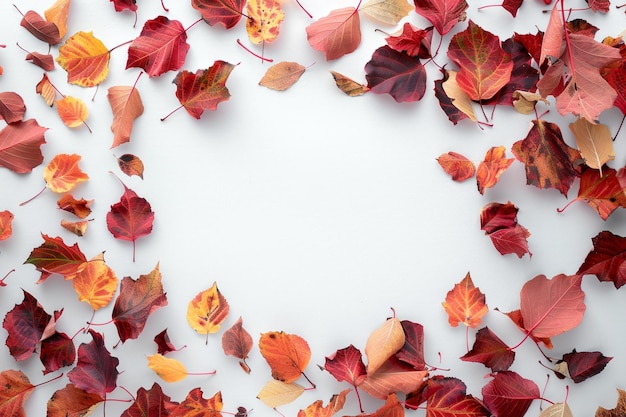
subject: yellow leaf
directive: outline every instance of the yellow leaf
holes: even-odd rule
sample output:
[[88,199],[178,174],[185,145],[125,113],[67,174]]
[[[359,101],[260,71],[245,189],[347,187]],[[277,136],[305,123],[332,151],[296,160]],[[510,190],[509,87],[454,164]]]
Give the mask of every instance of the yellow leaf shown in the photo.
[[372,18],[386,24],[393,25],[397,24],[412,11],[414,10],[414,6],[412,6],[405,0],[370,0],[358,9]]
[[576,122],[570,124],[569,126],[575,138],[577,146],[587,166],[594,169],[602,170],[602,166],[608,161],[614,159],[615,155],[613,146],[613,142],[610,131],[606,125],[600,124],[592,124],[585,118],[580,117]]
[[216,333],[219,329],[221,324],[226,317],[229,311],[229,307],[228,303],[219,290],[215,281],[212,287],[196,295],[189,303],[187,313],[187,320],[190,326],[196,331],[201,334]]
[[60,38],[62,38],[66,35],[67,31],[67,22],[70,3],[70,0],[57,0],[51,7],[44,11],[44,15],[46,20],[55,24],[59,31]]
[[70,96],[67,96],[62,99],[56,101],[57,109],[59,116],[65,125],[71,128],[75,128],[80,126],[84,123],[88,116],[88,109],[85,103],[81,99]]
[[118,279],[115,273],[104,261],[104,254],[101,253],[79,267],[79,272],[74,276],[73,281],[74,289],[78,295],[79,301],[88,303],[95,311],[109,304],[113,297],[117,289],[118,283]]
[[187,377],[188,374],[184,365],[179,361],[171,358],[167,358],[160,354],[155,354],[147,357],[148,361],[148,366],[163,380],[170,383],[179,381]]
[[84,87],[90,87],[95,86],[103,82],[108,77],[108,64],[110,56],[109,50],[106,47],[100,40],[94,37],[92,32],[81,32],[76,33],[66,40],[65,44],[59,48],[59,55],[56,59],[60,66],[68,72],[68,82],[74,84]]
[[276,380],[271,380],[264,386],[257,396],[257,398],[271,408],[275,408],[292,402],[300,396],[304,391],[303,387],[295,383],[287,383]]
[[367,374],[373,374],[382,366],[385,361],[403,347],[405,340],[405,335],[400,320],[395,317],[391,317],[383,325],[371,333],[366,343],[365,352],[368,359],[367,370]]
[[452,104],[463,113],[467,115],[469,119],[474,122],[478,121],[474,113],[472,105],[472,101],[467,93],[462,90],[456,81],[457,71],[447,70],[448,79],[441,84],[446,94],[452,100]]
[[305,67],[295,62],[285,62],[287,61],[275,64],[268,69],[258,84],[274,90],[283,91],[287,89],[295,83],[302,75],[306,69]]
[[274,41],[278,35],[280,26],[284,18],[284,13],[278,0],[249,0],[247,3],[247,13],[248,18],[246,22],[246,28],[251,42],[257,44]]
[[75,154],[58,154],[47,164],[44,170],[43,175],[47,187],[56,193],[64,193],[70,191],[80,182],[86,181],[89,177],[77,166],[82,156]]

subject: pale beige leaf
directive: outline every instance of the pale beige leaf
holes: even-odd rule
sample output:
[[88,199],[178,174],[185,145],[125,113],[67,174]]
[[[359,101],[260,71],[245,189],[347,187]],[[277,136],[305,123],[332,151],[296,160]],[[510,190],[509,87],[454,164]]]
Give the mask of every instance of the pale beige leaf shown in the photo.
[[567,403],[556,403],[542,411],[539,417],[573,417],[573,413]]
[[277,91],[283,91],[287,89],[297,82],[302,75],[306,71],[305,67],[295,62],[285,62],[287,61],[275,64],[268,69],[258,84]]
[[549,101],[545,99],[538,93],[531,92],[519,90],[515,90],[512,95],[513,103],[514,108],[521,114],[529,114],[534,113],[537,102],[541,101],[542,102],[547,105],[549,105]]
[[36,93],[40,95],[44,100],[48,106],[52,107],[54,103],[56,96],[56,91],[53,86],[48,77],[47,74],[44,73],[43,77],[36,86]]
[[257,398],[271,408],[275,408],[292,402],[300,396],[304,391],[303,387],[295,383],[287,383],[276,380],[271,380],[263,387],[257,396]]
[[467,115],[469,119],[475,122],[477,121],[472,105],[472,101],[467,93],[462,90],[456,81],[457,71],[448,70],[448,79],[441,84],[446,94],[452,100],[452,104],[463,113]]
[[405,335],[401,323],[397,318],[393,317],[388,319],[383,325],[370,334],[365,347],[365,352],[368,360],[367,373],[372,374],[378,370],[383,365],[385,361],[403,347],[405,340]]
[[615,155],[613,147],[613,142],[610,131],[606,125],[600,124],[592,124],[585,118],[580,117],[576,122],[570,124],[569,126],[575,138],[577,146],[587,166],[591,168],[601,170],[603,165],[608,161],[614,159]]
[[364,95],[369,89],[367,85],[361,84],[355,81],[344,75],[334,71],[330,71],[333,77],[338,88],[347,95],[352,97]]
[[414,6],[410,5],[406,0],[369,0],[359,8],[359,11],[380,22],[391,25],[396,25],[414,9]]

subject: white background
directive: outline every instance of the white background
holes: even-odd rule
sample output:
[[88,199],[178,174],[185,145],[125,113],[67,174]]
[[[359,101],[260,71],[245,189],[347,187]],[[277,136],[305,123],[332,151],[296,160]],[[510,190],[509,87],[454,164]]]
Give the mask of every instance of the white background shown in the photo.
[[[465,350],[465,329],[450,327],[441,304],[449,290],[468,273],[486,297],[490,312],[483,321],[511,346],[524,337],[500,311],[517,310],[521,285],[536,275],[574,274],[592,247],[591,238],[604,229],[624,236],[626,213],[620,209],[605,222],[582,201],[560,214],[555,210],[569,201],[556,191],[527,187],[523,165],[516,160],[494,188],[480,195],[473,180],[455,184],[436,163],[437,156],[452,149],[478,162],[491,146],[506,145],[509,158],[512,143],[526,137],[532,118],[502,107],[496,109],[493,128],[482,130],[467,120],[454,126],[442,111],[433,94],[433,82],[441,77],[438,68],[428,63],[427,91],[421,102],[399,104],[386,94],[349,98],[336,88],[329,71],[335,70],[365,83],[364,65],[385,38],[374,29],[397,30],[362,17],[363,42],[355,53],[329,63],[307,44],[304,27],[312,22],[292,0],[283,2],[286,17],[277,40],[265,47],[265,56],[276,61],[295,61],[309,67],[298,83],[283,93],[256,85],[268,67],[236,44],[237,37],[249,46],[243,20],[230,31],[200,23],[188,31],[190,49],[183,69],[205,69],[219,59],[238,65],[226,83],[233,97],[197,121],[181,110],[163,122],[158,121],[178,105],[172,71],[158,78],[141,77],[138,86],[146,111],[135,123],[131,141],[112,150],[111,113],[105,90],[114,85],[132,85],[140,71],[125,68],[127,46],[111,52],[110,75],[98,91],[67,85],[65,71],[59,67],[48,76],[64,94],[80,97],[89,104],[91,135],[86,128],[68,129],[34,92],[43,70],[26,61],[16,42],[28,50],[46,52],[48,47],[19,26],[21,17],[8,1],[0,3],[0,63],[4,68],[0,91],[15,91],[25,99],[28,117],[47,127],[44,164],[25,176],[0,168],[0,209],[14,212],[14,236],[0,243],[0,275],[17,268],[0,291],[1,316],[23,300],[22,288],[34,295],[48,312],[65,308],[57,328],[71,335],[91,317],[91,307],[78,303],[70,284],[57,275],[36,286],[39,275],[32,265],[23,265],[31,250],[43,242],[40,233],[62,237],[68,245],[76,241],[89,259],[102,251],[119,278],[149,273],[159,262],[169,305],[152,315],[142,336],[113,349],[118,337],[113,325],[101,327],[107,346],[120,361],[118,384],[133,392],[157,380],[174,401],[182,401],[190,389],[199,385],[208,397],[221,389],[226,410],[235,411],[238,405],[254,409],[254,415],[274,414],[255,397],[271,374],[256,346],[260,332],[277,330],[298,334],[309,342],[313,355],[306,373],[319,387],[281,410],[292,417],[300,409],[349,387],[318,368],[329,354],[352,343],[363,351],[368,335],[395,310],[398,317],[424,324],[426,362],[451,371],[433,372],[461,378],[478,398],[489,370],[480,364],[459,361]],[[626,388],[624,347],[626,306],[623,292],[590,276],[583,280],[587,309],[581,326],[554,339],[553,358],[572,351],[599,351],[615,357],[601,374],[579,384],[550,377],[543,396],[557,403],[566,397],[576,416],[592,416],[599,404],[612,409],[617,397],[616,387]],[[132,12],[117,13],[107,0],[76,0],[71,4],[68,35],[89,30],[109,48],[138,37],[144,22],[163,14],[189,27],[199,16],[188,1],[168,0],[169,14],[163,11],[158,0],[140,0],[136,28]],[[230,327],[240,315],[256,342],[250,357],[251,375],[243,374],[235,359],[221,353],[221,332],[210,336],[208,344],[185,323],[186,303],[215,281],[232,307],[223,329]],[[73,191],[74,196],[95,200],[87,235],[79,239],[60,227],[59,220],[72,216],[55,208],[58,196],[49,190],[22,208],[17,205],[41,190],[43,166],[59,153],[78,153],[90,180]],[[131,243],[115,240],[105,227],[105,215],[124,191],[112,172],[151,203],[156,216],[152,234],[137,241],[137,259],[133,264]],[[529,243],[532,257],[501,256],[480,229],[479,210],[491,201],[512,202],[520,208],[518,221],[531,232]],[[467,16],[504,40],[516,33],[533,33],[546,27],[543,1],[527,0],[515,20],[500,7],[476,11],[484,2],[473,2]],[[217,370],[217,376],[193,377],[172,385],[159,380],[146,365],[145,356],[157,351],[152,338],[167,326],[173,344],[189,346],[171,356],[184,362],[190,372]],[[543,357],[529,340],[519,348],[512,370],[544,387],[548,371],[537,363]],[[18,365],[8,353],[5,329],[0,329],[0,369],[23,369],[34,384],[45,380],[37,357]],[[610,15],[573,13],[600,27],[596,40],[624,31],[624,11],[612,9]],[[28,416],[43,415],[50,394],[67,383],[67,379],[36,389],[26,406]],[[136,153],[146,164],[145,180],[120,174],[114,155]],[[316,20],[354,1],[303,1]],[[566,125],[574,119],[559,116],[552,105],[546,119],[558,122],[569,145],[575,144]],[[53,1],[16,0],[22,12],[32,9],[41,14]],[[622,116],[615,108],[600,116],[614,134]],[[466,21],[445,36],[437,62],[453,67],[444,53],[452,34],[467,27]],[[615,169],[624,165],[624,131],[616,141]],[[351,393],[342,415],[358,414],[356,397]],[[107,416],[119,415],[129,404],[108,403]],[[95,313],[95,322],[109,321],[112,305]],[[406,20],[422,28],[430,24],[413,11]],[[383,403],[371,399],[364,404],[370,413]],[[540,401],[535,401],[527,415],[538,416]],[[572,7],[585,7],[583,0],[565,2]],[[119,388],[109,398],[129,397]],[[570,189],[569,200],[576,197],[578,182]],[[79,336],[76,342],[90,342],[89,336]]]

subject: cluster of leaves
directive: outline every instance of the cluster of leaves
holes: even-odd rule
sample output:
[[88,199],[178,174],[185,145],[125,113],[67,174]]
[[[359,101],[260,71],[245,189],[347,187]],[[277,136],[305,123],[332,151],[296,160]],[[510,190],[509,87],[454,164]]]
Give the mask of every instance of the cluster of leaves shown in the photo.
[[[577,199],[587,202],[605,221],[615,209],[626,206],[626,171],[605,165],[614,159],[611,130],[599,121],[601,114],[614,106],[626,115],[626,45],[619,35],[599,41],[593,39],[598,29],[583,19],[567,20],[564,1],[555,2],[546,30],[531,34],[515,34],[504,42],[472,21],[448,40],[447,55],[456,71],[440,66],[442,78],[434,82],[434,94],[451,123],[476,123],[482,130],[491,126],[485,106],[511,106],[523,114],[535,114],[529,133],[510,148],[515,158],[507,158],[505,146],[492,146],[478,165],[453,150],[439,157],[438,161],[456,182],[476,177],[478,191],[483,195],[516,160],[525,165],[527,183],[543,189],[553,187],[565,196],[576,179],[580,183]],[[175,70],[176,97],[182,109],[197,119],[231,97],[226,82],[236,65],[217,59],[211,67],[194,71],[182,70],[188,52],[187,31],[201,22],[231,30],[244,18],[250,42],[262,48],[261,61],[273,61],[264,56],[265,46],[277,39],[284,14],[279,0],[191,0],[201,18],[188,26],[162,15],[146,21],[138,37],[110,49],[90,32],[77,32],[67,37],[70,0],[58,0],[41,15],[32,9],[22,14],[21,26],[49,47],[48,53],[27,52],[26,59],[45,71],[34,88],[68,128],[88,127],[89,108],[81,99],[62,94],[45,73],[58,65],[67,72],[67,82],[82,87],[96,87],[108,78],[111,52],[128,43],[126,70],[141,69],[134,85],[109,87],[107,97],[113,116],[111,149],[131,141],[133,122],[145,112],[138,86],[142,72],[153,78]],[[487,326],[477,330],[473,347],[460,359],[489,367],[491,380],[482,387],[482,399],[468,394],[465,383],[425,364],[423,325],[393,316],[371,333],[362,352],[352,344],[326,357],[323,369],[355,391],[362,417],[403,416],[405,409],[425,408],[427,415],[523,417],[534,400],[544,400],[536,383],[510,370],[517,346],[509,347]],[[395,27],[414,10],[433,25],[422,29],[406,21],[398,33],[386,36],[387,45],[376,49],[364,67],[366,83],[362,84],[342,74],[331,72],[338,88],[348,95],[389,94],[396,102],[415,102],[425,97],[427,82],[425,65],[436,65],[444,38],[467,17],[465,0],[371,0],[335,10],[305,27],[308,44],[331,62],[355,51],[361,42],[361,16]],[[54,393],[47,403],[47,416],[89,415],[117,388],[119,360],[112,355],[94,324],[75,332],[88,334],[92,341],[76,346],[73,338],[55,328],[64,310],[48,313],[33,295],[24,290],[24,299],[3,316],[9,353],[18,364],[37,353],[47,375],[69,367],[68,384]],[[43,242],[25,261],[41,273],[38,284],[57,274],[71,281],[79,301],[88,303],[94,312],[113,303],[111,320],[122,343],[140,336],[151,313],[168,305],[158,264],[147,275],[119,280],[101,252],[89,259],[76,244],[42,233]],[[551,350],[551,338],[579,326],[585,312],[582,276],[593,275],[620,288],[626,281],[621,263],[626,252],[626,238],[603,230],[592,240],[593,247],[575,275],[537,276],[521,287],[519,309],[505,313],[524,335],[519,345],[528,339]],[[279,331],[262,332],[257,346],[272,372],[257,398],[273,409],[296,400],[303,392],[317,388],[305,373],[312,353],[304,337]],[[7,125],[0,131],[0,166],[19,174],[27,174],[44,161],[41,150],[47,129],[32,119],[24,120],[27,106],[17,92],[1,92],[0,115]],[[85,234],[93,200],[77,199],[68,193],[90,177],[79,168],[80,154],[58,154],[43,168],[45,187],[60,195],[56,205],[81,220],[61,222],[63,227],[80,237]],[[173,401],[155,381],[149,389],[139,388],[124,416],[145,415],[221,415],[223,404],[221,391],[206,399],[200,387],[192,389],[181,402]],[[118,202],[110,206],[105,223],[114,238],[132,242],[134,262],[136,240],[151,233],[155,215],[149,202],[120,181],[124,190]],[[527,242],[530,232],[517,222],[518,209],[512,202],[487,204],[480,213],[481,228],[501,254],[531,255]],[[469,274],[449,292],[443,304],[451,325],[476,329],[488,311],[484,295],[475,287]],[[216,283],[190,300],[186,316],[189,327],[206,337],[219,331],[231,308]],[[579,352],[574,349],[560,358],[552,358],[554,375],[579,383],[601,372],[612,359],[599,352]],[[21,370],[9,369],[0,372],[0,416],[24,416],[23,405],[36,387]],[[192,374],[182,362],[167,355],[177,350],[165,330],[155,336],[156,353],[148,356],[148,365],[164,382],[177,382]],[[241,368],[249,373],[248,356],[255,343],[240,319],[221,334],[224,353],[238,359]],[[282,92],[299,80],[307,68],[297,62],[281,62],[270,66],[258,84]],[[567,146],[558,124],[543,120],[535,109],[552,101],[561,115],[577,117],[569,126],[578,148]],[[344,407],[350,388],[335,394],[325,407],[320,400],[299,411],[298,417],[333,415]],[[125,153],[117,159],[122,173],[142,177],[143,163],[139,157]],[[11,238],[13,213],[0,211],[0,241]],[[597,409],[598,417],[624,414],[626,393],[622,390],[615,410]],[[385,403],[373,412],[365,412],[360,391]],[[544,415],[572,415],[566,402],[553,402]],[[116,11],[138,12],[136,1],[111,0]],[[588,1],[592,12],[609,13],[609,1]],[[504,1],[501,6],[514,17],[523,1]],[[240,405],[232,415],[247,416],[247,408]],[[432,41],[437,34],[440,46],[433,48]],[[482,109],[483,121],[476,115],[475,108]],[[49,51],[59,44],[57,57]],[[310,387],[296,383],[303,377]]]

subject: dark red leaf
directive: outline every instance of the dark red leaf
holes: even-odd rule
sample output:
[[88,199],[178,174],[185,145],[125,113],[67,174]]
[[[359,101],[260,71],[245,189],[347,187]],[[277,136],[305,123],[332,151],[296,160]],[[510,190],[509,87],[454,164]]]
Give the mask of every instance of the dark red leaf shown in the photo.
[[34,353],[51,318],[51,317],[31,294],[23,290],[24,296],[23,301],[7,313],[3,321],[3,327],[8,333],[6,344],[9,349],[10,354],[18,361],[22,361],[27,359]]
[[183,348],[176,348],[171,342],[166,328],[164,330],[155,336],[154,341],[157,345],[157,352],[162,355],[164,355],[170,352],[175,351],[182,349]]
[[22,121],[26,110],[25,104],[21,96],[14,92],[0,92],[0,120],[4,119],[9,124]]
[[527,238],[530,236],[530,232],[525,228],[517,223],[517,215],[518,209],[510,201],[505,204],[496,202],[487,204],[480,212],[481,229],[490,237],[494,246],[502,255],[514,253],[520,258],[527,253],[532,256],[528,248]]
[[557,361],[554,371],[557,377],[561,379],[566,378],[571,378],[576,383],[582,382],[591,377],[600,373],[613,358],[611,357],[605,357],[602,353],[597,351],[593,352],[578,352],[574,349],[571,353],[565,354],[561,360]]
[[626,283],[626,238],[614,234],[609,231],[602,231],[592,238],[593,250],[591,250],[576,273],[582,275],[592,274],[597,276],[598,280],[608,282],[613,282],[616,289],[618,289]]
[[618,108],[622,113],[626,115],[626,60],[622,60],[621,64],[617,67],[610,69],[604,77],[609,84],[617,93],[616,98],[614,102],[614,106]]
[[41,68],[45,71],[51,71],[55,69],[54,57],[50,54],[42,54],[38,52],[31,52],[26,55],[25,60],[30,61],[35,65]]
[[81,344],[78,349],[78,363],[67,375],[69,379],[76,387],[84,390],[89,393],[98,395],[104,399],[107,393],[113,391],[117,385],[117,378],[118,374],[117,367],[120,361],[111,355],[104,345],[104,339],[102,335],[90,329],[89,332],[93,339],[91,342]]
[[228,355],[233,356],[241,360],[240,365],[245,372],[250,374],[250,369],[245,361],[248,357],[248,355],[253,345],[253,340],[250,334],[243,328],[242,319],[240,316],[236,323],[222,334],[222,347],[225,354]]
[[377,94],[390,94],[396,102],[412,102],[420,100],[423,96],[425,92],[426,82],[426,72],[424,67],[418,58],[412,57],[404,52],[398,52],[388,46],[384,46],[379,48],[374,52],[370,61],[365,65],[366,79],[369,87],[371,91]]
[[487,327],[484,327],[477,331],[475,341],[472,349],[460,358],[462,361],[479,362],[491,369],[492,372],[496,372],[508,370],[515,358],[515,352]]
[[40,148],[45,142],[44,133],[49,129],[38,125],[35,119],[29,119],[29,120],[12,123],[4,127],[0,132],[0,167],[5,167],[14,172],[19,173],[26,173],[31,172],[33,168],[41,164],[43,160],[43,155]]
[[418,28],[407,22],[403,26],[402,32],[398,35],[386,37],[387,44],[393,49],[399,52],[405,52],[410,56],[425,59],[431,58],[431,46],[433,30],[432,26],[425,29]]
[[109,1],[114,3],[114,7],[116,12],[120,12],[126,10],[133,11],[131,12],[136,12],[137,9],[136,0],[111,0]]
[[86,257],[81,251],[76,243],[71,246],[67,246],[61,237],[52,238],[42,233],[44,243],[40,246],[32,250],[27,260],[23,263],[29,263],[34,265],[37,270],[41,272],[41,276],[38,283],[42,282],[54,273],[62,275],[68,279],[72,278],[78,271],[80,266],[87,261]]
[[30,32],[34,36],[38,39],[50,45],[55,45],[61,42],[61,39],[58,27],[53,22],[49,22],[35,11],[29,10],[23,17],[20,23],[20,25]]
[[136,398],[132,405],[121,414],[121,417],[167,417],[169,413],[179,404],[172,401],[168,395],[164,394],[159,384],[155,382],[149,390],[142,387],[138,389]]
[[434,87],[435,96],[438,100],[441,108],[446,114],[451,122],[455,125],[461,120],[468,118],[467,114],[463,112],[453,104],[453,100],[448,96],[443,87],[443,83],[444,83],[449,79],[449,75],[448,71],[444,67],[440,70],[443,75],[442,79],[435,81],[435,89]]
[[63,367],[73,364],[76,357],[76,350],[72,339],[64,333],[55,332],[54,334],[42,341],[41,346],[40,359],[44,366],[44,374],[53,372]]
[[522,44],[531,56],[538,66],[541,54],[541,46],[543,39],[543,32],[539,31],[535,34],[522,34],[514,33],[512,39],[514,42]]
[[362,359],[362,354],[357,348],[350,344],[348,347],[338,350],[332,355],[325,358],[325,362],[324,369],[328,371],[332,376],[340,382],[345,381],[356,387],[362,383],[366,377],[366,369]]
[[503,0],[502,7],[507,11],[514,17],[516,17],[517,12],[519,8],[522,4],[524,0]]
[[540,399],[540,392],[538,387],[533,381],[523,378],[517,373],[510,371],[504,371],[493,374],[493,379],[486,385],[482,388],[483,401],[485,405],[491,412],[494,417],[523,417],[534,399]]
[[243,8],[246,3],[246,0],[192,0],[192,6],[201,14],[203,19],[210,25],[221,24],[227,29],[234,27],[240,20],[243,14]]
[[466,386],[459,378],[435,376],[429,379],[427,386],[422,394],[427,403],[426,408],[426,417],[488,417],[490,414],[479,401],[472,396],[466,394]]
[[396,353],[396,357],[403,362],[411,365],[417,370],[421,370],[425,369],[424,346],[424,333],[422,324],[412,322],[408,320],[402,320],[401,324],[405,334],[405,345]]
[[468,7],[466,0],[414,0],[415,8],[416,12],[431,22],[440,35],[444,35],[450,31],[458,22],[465,20],[466,16],[465,11]]

